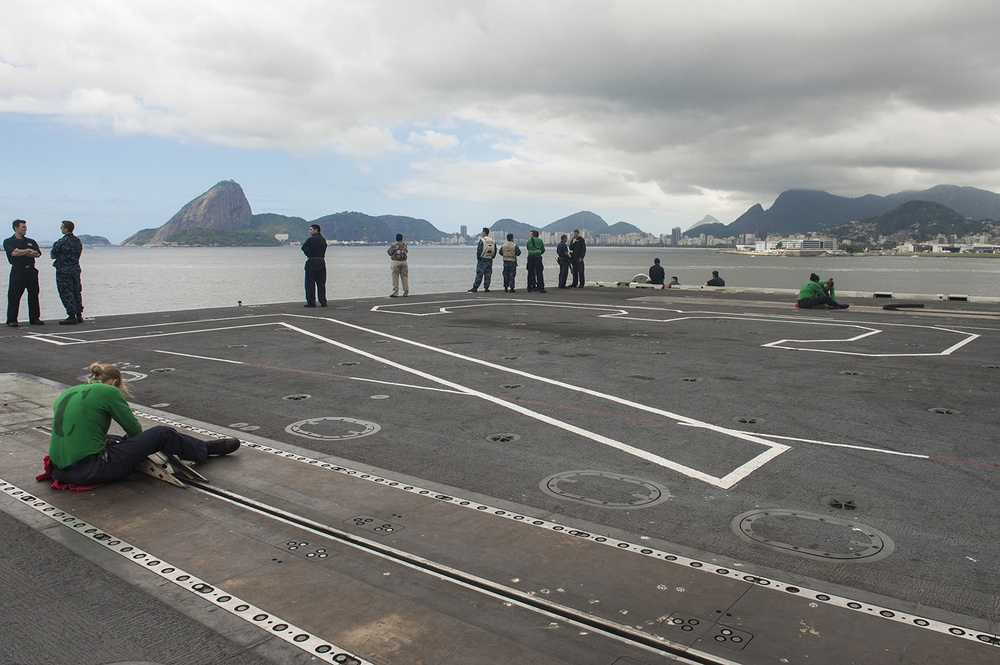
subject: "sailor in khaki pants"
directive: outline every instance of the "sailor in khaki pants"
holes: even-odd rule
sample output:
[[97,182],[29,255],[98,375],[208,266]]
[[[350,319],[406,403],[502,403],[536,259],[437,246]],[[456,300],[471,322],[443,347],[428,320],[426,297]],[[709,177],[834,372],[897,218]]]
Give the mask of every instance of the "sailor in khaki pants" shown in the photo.
[[408,252],[406,244],[404,243],[402,234],[397,234],[395,243],[390,246],[388,253],[391,258],[392,292],[390,297],[398,297],[400,279],[402,279],[403,293],[404,297],[409,295],[407,254]]

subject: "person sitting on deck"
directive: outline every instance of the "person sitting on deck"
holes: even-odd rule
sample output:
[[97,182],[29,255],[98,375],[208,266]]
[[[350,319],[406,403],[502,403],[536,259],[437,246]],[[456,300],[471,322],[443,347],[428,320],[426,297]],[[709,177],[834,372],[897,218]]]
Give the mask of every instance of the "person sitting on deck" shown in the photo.
[[847,309],[848,305],[842,305],[836,302],[833,297],[834,293],[834,284],[832,279],[829,279],[825,282],[821,284],[820,279],[814,272],[809,277],[809,281],[802,286],[798,295],[797,307],[807,309],[818,307],[829,307],[833,309]]
[[719,276],[719,271],[712,271],[712,278],[708,280],[705,284],[705,286],[724,287],[726,282]]
[[679,281],[677,276],[672,276],[670,281],[666,286],[666,288],[680,287],[681,285]]
[[665,276],[664,268],[660,264],[660,258],[654,258],[654,265],[649,268],[648,273],[649,278],[648,283],[658,285],[662,288],[664,288]]
[[[93,486],[121,479],[129,474],[150,455],[161,451],[189,461],[204,462],[209,455],[227,455],[240,447],[240,440],[232,438],[203,441],[166,426],[157,426],[144,431],[125,399],[131,390],[124,384],[120,369],[112,364],[93,363],[90,367],[90,382],[69,388],[57,397],[53,406],[53,418],[48,459],[51,463],[51,476],[60,483],[72,486]],[[108,437],[107,433],[112,419],[125,431],[126,437],[119,442],[117,437]]]

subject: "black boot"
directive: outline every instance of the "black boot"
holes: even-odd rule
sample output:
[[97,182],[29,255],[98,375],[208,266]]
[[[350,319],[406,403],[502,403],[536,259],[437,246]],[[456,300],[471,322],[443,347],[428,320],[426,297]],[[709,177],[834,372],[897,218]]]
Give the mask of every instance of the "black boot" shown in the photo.
[[208,455],[220,456],[230,454],[239,448],[241,444],[239,440],[235,438],[225,438],[223,439],[215,439],[206,441],[208,451]]

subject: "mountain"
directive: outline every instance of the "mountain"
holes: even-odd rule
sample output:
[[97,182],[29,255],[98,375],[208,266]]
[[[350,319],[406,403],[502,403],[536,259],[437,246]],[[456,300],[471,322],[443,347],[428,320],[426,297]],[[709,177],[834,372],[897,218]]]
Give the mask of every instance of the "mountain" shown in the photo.
[[[496,220],[490,227],[491,235],[500,240],[506,240],[505,234],[509,233],[513,233],[516,241],[526,241],[530,236],[530,231],[536,228],[524,223],[508,218]],[[497,234],[504,234],[502,238]]]
[[841,197],[823,191],[807,190],[789,190],[779,195],[770,209],[764,210],[760,204],[756,204],[722,230],[713,225],[695,227],[684,234],[712,233],[705,228],[714,228],[719,231],[711,234],[722,238],[744,233],[760,235],[768,233],[784,234],[805,233],[860,220],[865,220],[888,212],[909,201],[926,201],[945,205],[964,217],[976,219],[1000,219],[1000,194],[976,188],[950,185],[938,185],[928,190],[900,192],[883,197],[871,195],[854,198]]
[[622,221],[621,221],[609,226],[603,233],[614,235],[625,235],[633,233],[645,234],[642,230],[632,224]]
[[231,180],[218,183],[206,192],[188,203],[165,224],[158,229],[146,243],[135,242],[141,231],[128,239],[122,244],[146,244],[150,246],[161,246],[169,242],[183,242],[184,238],[173,238],[182,232],[213,230],[220,231],[238,231],[246,229],[251,223],[253,216],[252,210],[240,185]]
[[[718,219],[710,215],[705,215],[705,217],[701,220],[690,226],[687,231],[691,231],[702,226],[707,226],[716,225],[725,226]],[[700,234],[704,231],[699,231]]]
[[351,241],[372,243],[393,242],[397,233],[402,233],[406,241],[439,241],[443,237],[449,235],[439,230],[426,220],[403,216],[387,215],[375,217],[359,212],[342,212],[321,217],[309,223],[320,224],[324,236],[329,240]]
[[884,237],[899,243],[909,239],[929,240],[939,235],[950,236],[960,236],[982,234],[995,235],[1000,224],[987,220],[973,221],[943,204],[927,201],[908,201],[884,214],[860,221],[856,221],[826,229],[837,237],[852,242],[866,244]]
[[580,211],[551,223],[539,230],[550,232],[559,232],[568,233],[575,229],[587,230],[593,235],[598,235],[605,232],[609,227],[608,223],[598,215],[589,211]]

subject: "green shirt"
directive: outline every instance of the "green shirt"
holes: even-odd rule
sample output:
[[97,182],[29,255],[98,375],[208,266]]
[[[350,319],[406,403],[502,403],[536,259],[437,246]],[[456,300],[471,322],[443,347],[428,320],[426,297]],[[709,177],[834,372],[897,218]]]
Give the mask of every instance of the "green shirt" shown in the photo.
[[526,247],[528,254],[542,254],[545,250],[543,241],[539,238],[531,237],[526,241]]
[[112,419],[122,427],[128,437],[134,436],[143,430],[118,387],[98,382],[78,385],[64,391],[56,400],[53,407],[54,414],[50,441],[49,456],[55,466],[65,467],[84,457],[102,452],[106,445],[106,436]]
[[822,297],[826,294],[821,284],[817,282],[809,281],[802,286],[798,296],[798,300],[802,300],[807,298]]

